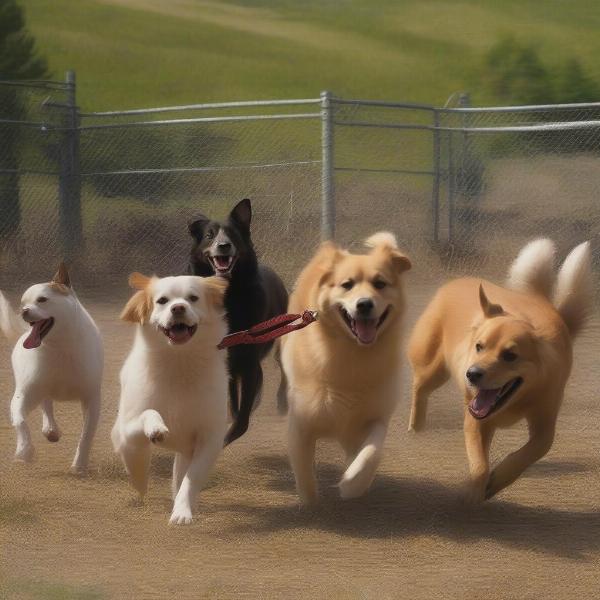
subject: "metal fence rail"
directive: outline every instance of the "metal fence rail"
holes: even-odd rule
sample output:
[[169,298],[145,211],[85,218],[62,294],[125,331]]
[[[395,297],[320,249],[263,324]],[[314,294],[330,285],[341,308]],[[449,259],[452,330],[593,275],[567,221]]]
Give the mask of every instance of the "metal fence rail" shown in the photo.
[[188,249],[187,222],[201,213],[223,217],[239,197],[252,197],[255,210],[254,235],[260,254],[290,281],[321,239],[335,238],[346,244],[354,245],[375,229],[389,228],[430,273],[439,268],[454,272],[500,272],[519,245],[534,236],[552,234],[562,247],[600,236],[600,215],[597,204],[600,176],[600,103],[504,107],[470,107],[467,95],[461,94],[457,106],[438,107],[398,102],[343,99],[324,91],[318,98],[209,103],[118,111],[81,112],[77,105],[75,76],[70,72],[65,82],[0,82],[0,135],[5,142],[0,151],[0,286],[18,285],[48,275],[48,264],[66,256],[78,269],[79,279],[89,286],[101,285],[134,269],[164,274],[184,271]]

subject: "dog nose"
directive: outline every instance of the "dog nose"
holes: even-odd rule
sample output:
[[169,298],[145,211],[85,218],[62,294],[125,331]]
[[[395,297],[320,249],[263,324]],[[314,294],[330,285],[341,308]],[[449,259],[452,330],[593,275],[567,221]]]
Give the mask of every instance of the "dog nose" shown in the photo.
[[171,311],[173,315],[181,315],[185,312],[186,308],[184,304],[176,304],[171,307]]
[[479,367],[475,366],[471,366],[466,372],[466,376],[469,382],[473,384],[477,384],[481,380],[485,373],[485,371]]
[[368,315],[374,307],[374,304],[372,300],[368,298],[361,298],[357,301],[356,306],[357,310],[360,315]]
[[23,308],[21,312],[21,314],[23,318],[29,315],[30,309],[28,308]]
[[226,253],[224,252],[228,252],[231,250],[232,244],[228,242],[222,242],[217,244],[217,249],[221,252]]

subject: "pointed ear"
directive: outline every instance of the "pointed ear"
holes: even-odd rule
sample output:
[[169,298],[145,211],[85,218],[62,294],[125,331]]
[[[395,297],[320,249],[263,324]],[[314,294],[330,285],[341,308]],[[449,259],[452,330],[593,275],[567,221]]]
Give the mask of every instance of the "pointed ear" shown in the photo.
[[332,274],[334,266],[343,255],[343,251],[333,242],[327,241],[322,243],[318,251],[313,260],[316,268],[320,270],[322,274],[318,281],[318,287],[324,285]]
[[229,283],[226,278],[217,276],[210,276],[212,277],[202,278],[203,284],[205,286],[208,302],[214,306],[222,309],[224,305],[224,297]]
[[120,316],[121,319],[128,322],[143,324],[147,322],[152,312],[152,298],[146,289],[136,292],[130,299],[125,306]]
[[210,219],[204,215],[200,215],[197,219],[193,221],[188,223],[188,230],[191,236],[198,241],[200,241],[204,235],[205,227],[210,223]]
[[129,286],[137,290],[145,290],[151,282],[152,278],[144,275],[138,272],[134,272],[130,274],[128,280]]
[[67,267],[65,263],[61,261],[59,265],[56,273],[53,277],[51,281],[52,283],[56,283],[70,288],[71,286],[70,278]]
[[410,270],[412,266],[410,259],[398,250],[391,250],[392,259],[392,263],[397,272],[400,273]]
[[229,216],[230,220],[241,226],[246,229],[249,229],[251,221],[252,215],[251,203],[250,199],[247,198],[240,201],[232,210]]
[[490,318],[504,314],[504,311],[501,305],[491,303],[488,299],[484,291],[482,283],[479,287],[479,294],[480,304],[483,312],[486,318]]

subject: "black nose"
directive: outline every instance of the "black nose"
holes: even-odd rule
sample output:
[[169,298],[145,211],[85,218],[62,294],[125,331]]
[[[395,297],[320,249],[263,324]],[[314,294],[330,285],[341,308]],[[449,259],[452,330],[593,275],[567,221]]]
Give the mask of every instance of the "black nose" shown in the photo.
[[485,373],[485,371],[479,367],[475,366],[471,366],[466,372],[466,376],[469,382],[473,384],[477,384],[481,380]]
[[372,300],[368,298],[361,298],[356,302],[356,307],[359,314],[363,315],[367,315],[371,312],[374,307],[374,304]]
[[176,304],[171,307],[171,310],[172,314],[176,315],[180,315],[184,313],[186,309],[185,305],[181,304]]
[[21,312],[22,316],[25,317],[29,314],[30,311],[29,308],[23,308]]
[[224,252],[228,252],[231,250],[232,244],[229,242],[223,242],[217,244],[217,249],[221,252],[226,253]]

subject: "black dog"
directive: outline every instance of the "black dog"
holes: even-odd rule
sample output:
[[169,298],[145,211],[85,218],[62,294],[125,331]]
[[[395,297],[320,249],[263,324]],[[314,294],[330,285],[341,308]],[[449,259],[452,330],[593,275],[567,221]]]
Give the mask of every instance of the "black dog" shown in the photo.
[[[191,251],[190,270],[194,275],[205,276],[217,275],[229,278],[230,282],[225,297],[225,305],[230,333],[248,329],[256,324],[287,311],[288,295],[283,283],[273,270],[259,263],[252,243],[250,231],[251,213],[250,199],[244,199],[233,208],[227,221],[223,223],[213,221],[203,215],[189,225],[189,232],[195,240]],[[273,346],[272,342],[265,344],[235,346],[228,349],[229,385],[229,403],[234,421],[225,438],[225,445],[234,441],[247,431],[250,416],[254,403],[262,388],[263,378],[261,362]],[[281,380],[277,396],[278,405],[282,410],[287,407],[285,374],[281,370]]]

